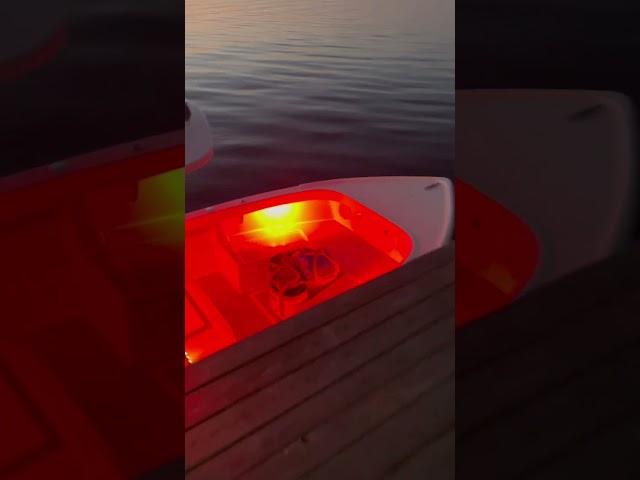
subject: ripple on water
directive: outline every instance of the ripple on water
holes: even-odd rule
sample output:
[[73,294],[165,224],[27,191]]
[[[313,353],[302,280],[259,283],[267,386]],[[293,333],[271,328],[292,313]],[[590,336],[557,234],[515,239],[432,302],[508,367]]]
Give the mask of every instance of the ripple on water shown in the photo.
[[291,0],[186,0],[186,97],[198,103],[210,121],[216,152],[215,162],[187,178],[187,209],[192,209],[232,198],[309,181],[340,177],[375,175],[450,175],[453,156],[454,100],[454,2],[449,0],[393,0],[326,0],[322,2]]

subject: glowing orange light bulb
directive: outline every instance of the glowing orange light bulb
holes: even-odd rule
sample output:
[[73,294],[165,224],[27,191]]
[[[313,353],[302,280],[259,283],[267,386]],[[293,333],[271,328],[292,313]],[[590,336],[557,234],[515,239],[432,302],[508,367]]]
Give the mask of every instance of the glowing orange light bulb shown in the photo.
[[272,207],[267,208],[258,212],[268,218],[273,219],[282,219],[286,217],[292,213],[293,207],[291,204],[282,204],[284,205],[279,205]]
[[245,216],[245,225],[247,229],[244,233],[252,236],[255,241],[272,246],[288,244],[298,238],[306,238],[301,226],[304,222],[304,210],[300,202],[295,203],[283,204],[256,211]]

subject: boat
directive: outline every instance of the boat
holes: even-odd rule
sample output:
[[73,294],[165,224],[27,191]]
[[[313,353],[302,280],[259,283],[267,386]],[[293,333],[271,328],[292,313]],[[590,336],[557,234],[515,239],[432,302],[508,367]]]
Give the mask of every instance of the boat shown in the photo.
[[481,89],[456,91],[456,321],[458,327],[463,327],[505,307],[528,293],[605,259],[632,242],[637,208],[637,169],[636,124],[631,100],[616,92],[578,90]]
[[[255,195],[204,208],[187,214],[185,221],[185,365],[189,365],[256,333],[325,302],[443,246],[452,240],[454,201],[452,181],[438,177],[398,177],[347,178],[315,182]],[[195,105],[188,103],[186,169],[191,173],[202,168],[213,156],[213,148],[207,149],[210,132],[206,119]]]
[[457,236],[455,265],[456,315],[456,328],[462,328],[516,301],[530,286],[539,268],[541,253],[540,241],[534,231],[518,216],[504,206],[470,184],[457,178],[455,182],[456,200],[456,232]]
[[3,288],[2,303],[5,322],[0,350],[0,388],[3,407],[0,478],[142,478],[160,476],[159,467],[183,464],[184,444],[179,434],[185,422],[180,400],[184,393],[184,377],[179,369],[181,343],[183,333],[184,135],[180,105],[170,100],[181,80],[182,46],[164,42],[168,31],[181,32],[180,16],[146,12],[138,5],[113,12],[89,2],[75,2],[79,8],[67,22],[63,3],[38,0],[3,5],[0,53],[0,79],[5,120],[1,127],[0,211]]
[[[3,267],[4,279],[9,285],[2,298],[3,318],[11,319],[3,334],[2,363],[2,398],[10,402],[7,414],[17,419],[8,430],[17,432],[21,440],[0,460],[0,471],[16,478],[82,478],[95,467],[110,478],[141,477],[185,453],[176,435],[162,436],[147,427],[161,421],[164,429],[169,425],[174,433],[184,425],[174,399],[183,393],[184,381],[180,374],[167,374],[167,354],[182,335],[182,309],[184,134],[181,130],[102,149],[0,178]],[[108,427],[114,415],[135,416],[138,422]],[[132,447],[152,441],[158,447],[131,457]],[[31,446],[48,437],[60,439],[30,454]],[[86,449],[88,439],[103,446],[97,449]],[[74,352],[72,362],[65,361],[66,352]],[[87,383],[87,379],[100,377],[99,382]],[[82,414],[92,404],[90,415]]]

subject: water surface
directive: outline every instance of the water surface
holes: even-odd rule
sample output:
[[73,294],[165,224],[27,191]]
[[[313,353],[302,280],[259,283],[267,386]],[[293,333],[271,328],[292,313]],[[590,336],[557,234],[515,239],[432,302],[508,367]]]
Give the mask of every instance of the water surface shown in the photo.
[[187,183],[187,208],[191,210],[229,199],[304,182],[339,177],[379,175],[449,175],[452,169],[454,120],[454,0],[186,0],[186,97],[199,105],[211,124],[216,156],[212,165],[189,176]]

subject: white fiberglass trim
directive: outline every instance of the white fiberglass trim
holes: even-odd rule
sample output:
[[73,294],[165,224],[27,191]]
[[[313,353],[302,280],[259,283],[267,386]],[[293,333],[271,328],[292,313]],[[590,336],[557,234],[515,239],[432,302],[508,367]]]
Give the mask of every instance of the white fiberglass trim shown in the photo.
[[190,116],[189,120],[185,122],[185,136],[186,168],[188,172],[195,170],[203,166],[210,161],[213,155],[213,144],[209,124],[204,114],[195,105],[190,102],[186,102],[190,112]]

